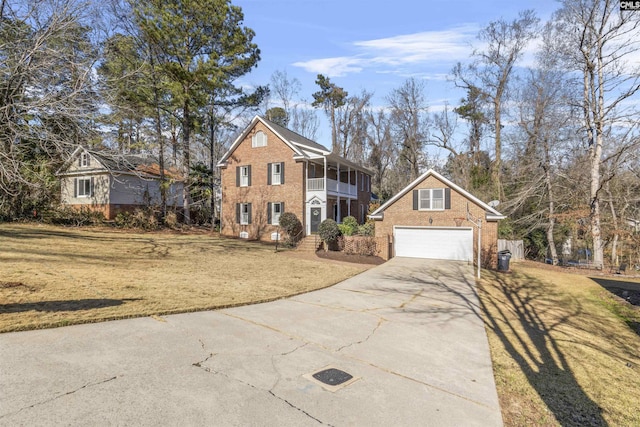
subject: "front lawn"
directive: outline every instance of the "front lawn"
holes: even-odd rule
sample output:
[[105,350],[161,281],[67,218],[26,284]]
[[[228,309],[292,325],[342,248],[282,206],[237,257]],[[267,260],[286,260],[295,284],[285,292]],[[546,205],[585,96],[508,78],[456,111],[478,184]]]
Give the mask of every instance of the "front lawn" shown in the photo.
[[220,238],[216,233],[146,233],[100,228],[79,229],[30,224],[0,224],[0,332],[24,330],[133,317],[195,311],[268,301],[333,285],[364,270],[364,266],[341,264],[338,269],[333,262],[292,257],[285,251],[275,252],[273,246],[240,240]]
[[[634,330],[640,320],[640,311],[626,303],[598,284],[605,283],[612,285],[612,277],[578,275],[560,271],[535,268],[530,265],[512,264],[514,274],[486,272],[480,284],[480,296],[485,316],[495,376],[505,426],[640,426],[640,412],[637,407],[640,390],[640,337]],[[616,276],[628,285],[639,280]]]

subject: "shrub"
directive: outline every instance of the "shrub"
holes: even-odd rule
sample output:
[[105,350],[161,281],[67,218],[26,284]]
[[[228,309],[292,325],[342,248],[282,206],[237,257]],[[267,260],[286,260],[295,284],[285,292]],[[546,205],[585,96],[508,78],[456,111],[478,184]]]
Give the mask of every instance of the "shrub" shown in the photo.
[[371,222],[368,222],[358,227],[357,234],[363,236],[374,236],[375,232],[375,224]]
[[348,216],[343,219],[343,223],[339,225],[339,229],[342,235],[350,236],[356,233],[358,229],[358,224],[356,218],[352,216]]
[[290,212],[285,212],[281,214],[279,220],[279,224],[281,228],[285,231],[287,235],[287,239],[285,243],[290,246],[295,246],[300,238],[303,227],[302,224],[295,214]]
[[335,242],[340,235],[340,230],[337,223],[331,219],[325,219],[319,226],[318,230],[318,234],[323,241],[328,245]]
[[155,230],[160,227],[160,223],[154,211],[150,209],[136,209],[133,213],[127,212],[121,212],[116,215],[114,222],[117,227],[126,228],[138,228],[146,230]]
[[176,228],[178,224],[178,220],[177,215],[175,212],[171,211],[169,213],[168,211],[164,219],[164,222],[167,227],[174,229]]
[[62,206],[53,210],[44,216],[43,219],[47,222],[58,225],[65,225],[80,226],[101,224],[105,219],[104,214],[100,211],[93,210],[89,208],[82,207],[78,209],[67,206]]

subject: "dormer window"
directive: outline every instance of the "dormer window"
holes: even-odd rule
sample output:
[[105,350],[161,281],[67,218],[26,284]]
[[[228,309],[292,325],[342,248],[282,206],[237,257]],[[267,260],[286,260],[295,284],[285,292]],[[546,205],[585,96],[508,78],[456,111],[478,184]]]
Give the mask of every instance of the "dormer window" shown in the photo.
[[252,140],[252,147],[254,148],[267,146],[267,135],[262,131],[258,131],[253,135]]
[[82,152],[79,159],[79,166],[82,167],[89,167],[90,165],[90,157],[89,153],[85,152]]

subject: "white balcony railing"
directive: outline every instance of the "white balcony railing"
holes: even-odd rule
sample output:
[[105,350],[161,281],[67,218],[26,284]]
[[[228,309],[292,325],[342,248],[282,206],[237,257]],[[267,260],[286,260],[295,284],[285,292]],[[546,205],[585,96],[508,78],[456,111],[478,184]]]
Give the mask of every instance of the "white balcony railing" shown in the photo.
[[[346,183],[337,181],[332,179],[327,179],[327,190],[332,193],[353,196],[357,196],[357,189],[356,185]],[[324,191],[324,178],[311,178],[307,180],[307,191]]]
[[309,178],[307,181],[307,191],[324,191],[324,178]]

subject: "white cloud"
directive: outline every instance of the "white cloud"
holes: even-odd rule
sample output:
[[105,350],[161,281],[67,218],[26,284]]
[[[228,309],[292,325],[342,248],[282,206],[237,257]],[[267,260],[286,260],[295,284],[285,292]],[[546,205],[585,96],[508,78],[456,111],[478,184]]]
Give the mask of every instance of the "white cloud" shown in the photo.
[[[292,65],[305,69],[309,72],[322,74],[332,77],[343,76],[347,74],[360,72],[367,68],[379,73],[395,73],[404,68],[420,65],[431,68],[440,65],[451,65],[458,61],[467,60],[472,50],[471,44],[475,39],[478,29],[477,25],[461,25],[448,30],[423,32],[363,41],[356,41],[351,44],[355,51],[355,55],[329,58],[323,58],[297,62]],[[438,75],[435,79],[442,79],[442,75]]]
[[394,65],[429,61],[446,62],[453,62],[467,58],[472,51],[471,43],[478,31],[478,27],[474,25],[465,25],[442,31],[430,31],[373,40],[355,42],[354,46],[362,48],[372,55],[371,59],[372,63],[381,63]]
[[322,74],[329,77],[339,77],[351,73],[357,73],[363,70],[362,65],[363,61],[355,57],[336,57],[334,58],[326,58],[294,63],[293,66],[304,68],[307,72]]

